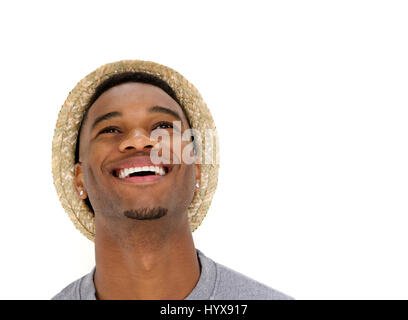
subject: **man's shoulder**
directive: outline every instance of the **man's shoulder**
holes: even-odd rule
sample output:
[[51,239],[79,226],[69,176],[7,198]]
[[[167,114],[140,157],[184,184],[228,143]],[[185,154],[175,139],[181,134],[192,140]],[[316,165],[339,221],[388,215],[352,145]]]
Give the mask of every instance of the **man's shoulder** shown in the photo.
[[249,300],[293,300],[294,298],[285,294],[266,285],[226,266],[215,262],[217,270],[217,281],[213,299]]
[[79,279],[71,283],[63,289],[50,300],[78,300],[80,299],[79,292],[80,283],[81,279]]
[[52,296],[51,300],[79,300],[84,299],[81,294],[81,284],[86,281],[86,279],[90,277],[90,274],[87,274],[82,277],[74,281],[64,288],[57,294],[53,297]]

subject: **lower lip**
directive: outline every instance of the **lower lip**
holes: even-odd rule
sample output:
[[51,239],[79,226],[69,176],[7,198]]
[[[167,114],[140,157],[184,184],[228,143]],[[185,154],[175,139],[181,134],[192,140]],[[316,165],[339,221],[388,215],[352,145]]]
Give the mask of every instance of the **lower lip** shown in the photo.
[[166,176],[154,175],[148,175],[146,176],[136,176],[125,178],[117,178],[120,180],[126,182],[135,183],[150,182],[157,181]]

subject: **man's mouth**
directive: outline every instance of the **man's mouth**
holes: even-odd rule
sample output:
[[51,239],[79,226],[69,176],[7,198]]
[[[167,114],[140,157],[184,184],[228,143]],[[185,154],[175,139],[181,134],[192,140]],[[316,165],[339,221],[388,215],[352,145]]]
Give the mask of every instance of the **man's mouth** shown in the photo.
[[122,181],[127,182],[134,183],[147,182],[151,182],[159,180],[166,176],[170,172],[169,168],[164,166],[159,166],[152,165],[148,166],[138,166],[126,168],[116,169],[112,171],[113,176],[114,176]]
[[142,167],[135,167],[120,169],[114,170],[113,174],[117,177],[121,179],[124,179],[132,177],[139,177],[155,175],[162,176],[166,175],[168,172],[168,168],[164,167],[156,166],[144,166]]
[[107,167],[108,172],[119,181],[124,182],[134,183],[147,182],[153,182],[158,181],[164,178],[172,171],[173,167],[171,164],[161,163],[156,164],[151,161],[150,156],[146,155],[147,156],[137,156],[118,161]]

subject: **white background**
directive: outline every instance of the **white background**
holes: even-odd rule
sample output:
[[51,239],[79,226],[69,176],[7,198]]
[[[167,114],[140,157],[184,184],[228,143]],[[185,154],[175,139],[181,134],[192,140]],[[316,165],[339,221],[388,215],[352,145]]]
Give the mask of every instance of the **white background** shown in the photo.
[[93,244],[75,229],[60,204],[52,182],[51,167],[51,143],[58,112],[69,92],[81,78],[103,64],[124,59],[143,59],[162,63],[180,72],[199,89],[213,114],[220,136],[220,168],[219,185],[208,215],[194,235],[195,246],[216,261],[298,299],[408,299],[408,216],[408,103],[408,7],[405,1],[216,1],[108,1],[65,1],[22,1],[3,2],[0,6],[1,57],[0,61],[2,174],[0,240],[0,299],[49,299],[67,285],[90,271],[94,264]]

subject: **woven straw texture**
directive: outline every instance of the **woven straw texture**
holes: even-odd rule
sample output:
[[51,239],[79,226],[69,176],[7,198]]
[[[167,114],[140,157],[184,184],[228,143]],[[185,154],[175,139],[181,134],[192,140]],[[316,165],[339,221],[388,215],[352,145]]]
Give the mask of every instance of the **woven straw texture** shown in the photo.
[[[192,127],[200,132],[202,143],[196,144],[201,158],[201,173],[200,188],[195,194],[192,202],[188,210],[188,216],[192,233],[196,230],[206,215],[212,200],[217,185],[219,165],[218,156],[218,139],[214,122],[209,110],[197,89],[179,73],[166,66],[154,62],[137,60],[124,60],[107,64],[100,67],[81,80],[69,94],[58,115],[52,143],[52,171],[54,185],[61,203],[64,209],[77,229],[90,240],[94,241],[95,234],[94,215],[83,200],[78,197],[74,183],[75,148],[79,128],[88,102],[98,85],[114,74],[125,72],[145,72],[155,76],[167,82],[174,91],[184,109]],[[212,138],[216,140],[215,148],[208,148],[205,139],[208,129],[213,133]],[[212,159],[211,163],[203,163],[204,159]]]

